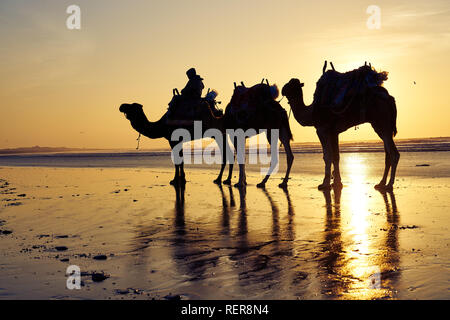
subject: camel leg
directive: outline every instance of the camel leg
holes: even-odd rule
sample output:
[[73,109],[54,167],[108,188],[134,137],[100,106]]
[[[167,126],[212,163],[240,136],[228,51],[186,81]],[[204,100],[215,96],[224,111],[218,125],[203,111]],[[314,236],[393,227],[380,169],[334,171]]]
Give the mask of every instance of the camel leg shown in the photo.
[[[235,187],[241,188],[245,187],[247,183],[246,182],[245,163],[245,142],[243,146],[238,146],[237,144],[237,140],[235,140],[235,149],[238,154],[236,155],[238,155],[239,173],[239,179],[238,183],[235,184]],[[243,156],[243,158],[241,159],[239,157],[239,150],[236,148],[238,147],[242,149],[241,151]],[[242,163],[239,163],[240,159],[241,161],[242,159]]]
[[246,179],[245,168],[245,164],[239,164],[239,181],[234,186],[238,188],[242,188],[246,186],[247,184]]
[[290,139],[288,134],[285,128],[282,128],[281,133],[280,140],[284,147],[286,153],[287,161],[287,167],[285,176],[282,183],[278,184],[280,188],[287,188],[287,184],[289,179],[289,176],[294,158],[293,152],[292,152],[290,144]]
[[183,150],[181,150],[180,153],[182,160],[181,164],[179,166],[179,181],[182,185],[186,183],[184,168],[184,157]]
[[[290,140],[289,135],[285,128],[281,128],[280,136],[279,138],[285,149],[287,157],[287,167],[285,176],[282,183],[278,184],[280,188],[286,188],[288,180],[294,157],[290,145]],[[272,167],[270,170],[261,182],[256,186],[259,188],[264,188],[266,183],[270,177],[273,170]],[[271,136],[269,131],[266,132],[269,143],[271,142]],[[275,157],[275,151],[271,150],[271,158]],[[273,162],[271,160],[271,165]],[[271,148],[273,147],[271,144]]]
[[321,143],[323,151],[323,157],[325,164],[325,174],[324,178],[323,183],[318,186],[318,189],[321,190],[329,189],[331,187],[330,183],[331,177],[331,166],[332,154],[330,146],[328,133],[326,131],[318,130],[317,129],[317,134]]
[[[382,179],[381,179],[380,183],[375,186],[376,189],[381,190],[393,190],[393,185],[395,181],[395,177],[397,165],[399,161],[400,155],[393,140],[392,133],[390,130],[384,130],[376,126],[372,125],[375,131],[380,137],[384,141],[385,157],[385,168]],[[391,176],[388,184],[386,185],[388,174],[390,169],[391,171]]]
[[391,190],[393,189],[393,187],[395,180],[396,170],[400,157],[400,155],[393,140],[393,139],[392,135],[390,135],[386,138],[387,144],[387,145],[391,159],[391,174],[389,182],[386,186],[386,189]]
[[[270,168],[270,169],[266,175],[261,182],[257,184],[257,187],[260,188],[265,188],[265,185],[269,178],[272,172],[272,168]],[[266,136],[269,144],[271,148],[271,165],[273,161],[272,161],[274,154],[274,153],[272,150],[271,138],[271,134],[270,129],[267,129],[266,132]]]
[[[170,181],[171,186],[172,185],[176,185],[178,184],[179,170],[179,165],[175,164],[175,174],[174,179]],[[169,143],[172,150],[176,146],[176,142],[172,141],[169,142]]]
[[233,169],[234,164],[232,163],[230,163],[229,166],[229,173],[227,179],[223,181],[223,184],[230,185],[231,185],[231,181],[232,177]]
[[219,185],[221,184],[221,182],[225,166],[226,166],[226,162],[227,156],[228,146],[226,134],[224,134],[223,137],[223,141],[221,150],[222,156],[222,162],[220,171],[218,176],[213,182]]
[[374,188],[378,190],[384,190],[386,186],[386,183],[389,171],[391,167],[391,159],[389,145],[388,147],[387,140],[384,135],[383,132],[383,128],[381,128],[377,125],[376,124],[372,124],[373,129],[382,140],[384,144],[385,156],[385,167],[382,179],[381,180]]
[[170,184],[173,185],[177,185],[179,181],[179,165],[175,165],[175,174],[174,179],[170,181]]
[[[170,184],[173,185],[178,185],[181,181],[181,184],[185,184],[186,183],[184,169],[184,161],[183,156],[184,158],[183,151],[182,149],[180,152],[181,162],[181,164],[175,164],[175,174],[174,179],[170,181]],[[171,140],[170,145],[172,149],[176,146],[178,142],[172,141]]]
[[385,188],[388,175],[391,165],[391,158],[385,142],[384,146],[385,152],[385,167],[382,179],[381,180],[376,186],[375,184],[375,189],[380,189],[380,190]]
[[[237,149],[237,139],[235,138],[233,142],[235,151],[232,152],[232,160],[229,165],[229,171],[227,179],[223,181],[223,184],[230,185],[231,185],[232,174],[233,172],[233,168],[235,160],[235,154],[234,154]],[[227,145],[228,147],[228,142]]]
[[179,167],[179,179],[181,184],[185,184],[186,182],[184,168],[184,162],[182,162]]
[[225,166],[225,165],[223,162],[221,165],[221,168],[218,176],[213,182],[216,184],[220,185],[221,183],[223,173]]
[[331,138],[332,157],[333,167],[333,188],[342,188],[342,185],[339,164],[340,160],[339,143],[339,137],[338,133],[334,133],[330,138]]

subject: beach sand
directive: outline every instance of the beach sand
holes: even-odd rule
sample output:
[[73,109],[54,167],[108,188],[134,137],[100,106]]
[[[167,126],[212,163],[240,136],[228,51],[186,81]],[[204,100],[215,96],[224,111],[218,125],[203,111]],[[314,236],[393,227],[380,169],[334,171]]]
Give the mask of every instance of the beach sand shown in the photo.
[[[188,169],[186,188],[175,188],[168,183],[173,176],[173,169],[169,166],[157,168],[94,168],[0,167],[0,299],[294,299],[450,299],[449,208],[450,177],[448,170],[439,170],[439,164],[449,158],[428,162],[419,154],[402,155],[396,186],[393,193],[380,193],[373,188],[381,176],[384,154],[378,154],[367,161],[367,155],[345,154],[342,159],[344,189],[340,192],[321,192],[316,189],[322,178],[321,154],[311,156],[311,161],[296,155],[294,167],[308,167],[314,160],[320,170],[293,171],[287,192],[277,187],[282,171],[269,181],[266,190],[255,188],[261,177],[257,171],[249,169],[247,180],[249,184],[245,190],[213,184],[217,166]],[[82,286],[80,290],[66,288],[66,268],[71,265],[79,266],[82,272]],[[109,278],[95,283],[91,275],[103,271]],[[93,258],[103,254],[102,261]],[[428,167],[415,164],[432,163]]]

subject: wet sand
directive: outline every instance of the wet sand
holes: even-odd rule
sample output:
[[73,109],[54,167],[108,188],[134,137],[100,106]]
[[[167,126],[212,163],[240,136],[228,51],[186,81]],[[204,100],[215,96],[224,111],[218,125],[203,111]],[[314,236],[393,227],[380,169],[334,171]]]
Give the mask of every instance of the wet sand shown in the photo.
[[[321,192],[316,189],[322,178],[321,173],[293,173],[288,192],[277,188],[280,171],[264,190],[255,188],[261,177],[257,171],[247,171],[249,186],[244,190],[212,184],[217,172],[214,168],[189,169],[186,188],[175,188],[168,184],[173,175],[173,168],[78,168],[0,167],[0,299],[238,299],[450,299],[449,202],[450,180],[446,171],[436,175],[436,166],[400,168],[394,192],[381,193],[373,189],[381,174],[382,162],[373,171],[370,163],[357,153],[343,156],[343,192]],[[66,267],[77,264],[81,268],[83,285],[80,290],[67,290],[66,285]],[[110,278],[94,283],[91,274],[96,272],[103,272]],[[414,159],[413,164],[431,163],[421,159]],[[294,167],[300,165],[301,157],[297,157]]]

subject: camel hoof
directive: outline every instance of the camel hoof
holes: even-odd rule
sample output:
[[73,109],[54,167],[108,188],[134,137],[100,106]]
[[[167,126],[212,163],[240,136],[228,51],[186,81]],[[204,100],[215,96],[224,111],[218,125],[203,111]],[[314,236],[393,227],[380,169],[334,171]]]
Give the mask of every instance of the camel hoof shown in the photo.
[[279,184],[278,187],[284,189],[286,189],[288,186],[289,185],[285,182],[283,182]]
[[331,185],[329,184],[322,184],[318,186],[318,190],[327,190],[331,189]]
[[385,184],[380,183],[376,185],[373,187],[377,190],[385,190],[386,186]]
[[334,181],[332,185],[333,188],[336,189],[342,189],[343,187],[343,185],[341,181]]
[[263,182],[257,184],[257,188],[265,188],[265,183],[261,183]]
[[227,179],[223,181],[223,184],[226,185],[231,185],[231,179]]
[[244,185],[246,184],[239,182],[235,184],[234,187],[238,188],[242,188],[246,186]]
[[218,178],[214,180],[213,183],[218,184],[216,185],[221,185],[221,179]]

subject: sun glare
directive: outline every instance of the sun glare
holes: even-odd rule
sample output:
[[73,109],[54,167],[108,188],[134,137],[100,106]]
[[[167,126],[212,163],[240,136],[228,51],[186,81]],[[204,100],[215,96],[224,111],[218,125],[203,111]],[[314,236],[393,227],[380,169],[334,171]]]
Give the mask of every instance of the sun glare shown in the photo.
[[346,160],[345,164],[347,175],[349,180],[346,192],[348,196],[347,207],[345,211],[347,214],[346,218],[348,227],[344,260],[345,262],[342,272],[348,283],[347,289],[343,293],[347,298],[354,299],[369,299],[383,297],[384,295],[382,288],[381,290],[380,270],[376,263],[371,258],[376,250],[373,246],[373,242],[370,236],[370,227],[373,222],[370,218],[369,197],[371,185],[367,184],[367,175],[368,169],[365,161],[361,155],[355,154]]

